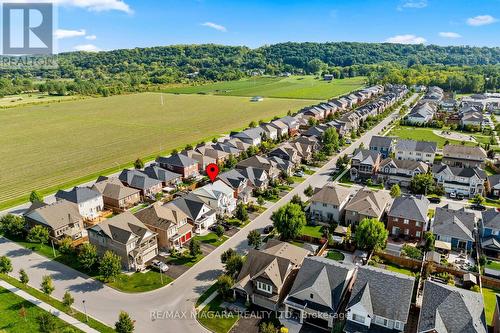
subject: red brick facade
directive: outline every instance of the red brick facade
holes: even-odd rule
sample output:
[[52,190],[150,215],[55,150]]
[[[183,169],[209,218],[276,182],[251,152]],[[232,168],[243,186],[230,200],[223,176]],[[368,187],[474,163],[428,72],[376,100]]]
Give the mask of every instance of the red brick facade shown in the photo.
[[402,237],[407,237],[421,240],[425,231],[426,223],[424,222],[388,216],[388,220],[387,227],[388,230],[391,235],[398,235]]

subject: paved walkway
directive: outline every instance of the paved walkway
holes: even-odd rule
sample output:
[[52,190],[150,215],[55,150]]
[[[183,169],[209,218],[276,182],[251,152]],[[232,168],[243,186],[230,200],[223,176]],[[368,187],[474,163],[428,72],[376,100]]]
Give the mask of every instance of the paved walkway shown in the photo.
[[85,324],[72,317],[65,313],[60,311],[52,306],[32,296],[26,292],[16,287],[15,287],[3,280],[0,280],[0,286],[4,288],[18,296],[26,300],[40,308],[50,313],[69,324],[85,332],[90,333],[97,333],[99,332]]

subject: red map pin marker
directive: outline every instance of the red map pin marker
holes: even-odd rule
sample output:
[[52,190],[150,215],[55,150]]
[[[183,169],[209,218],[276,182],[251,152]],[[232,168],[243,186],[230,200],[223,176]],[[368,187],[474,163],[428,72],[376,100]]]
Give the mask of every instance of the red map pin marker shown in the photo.
[[208,176],[213,183],[214,181],[217,176],[219,172],[219,168],[217,164],[213,163],[211,163],[207,165],[205,170]]

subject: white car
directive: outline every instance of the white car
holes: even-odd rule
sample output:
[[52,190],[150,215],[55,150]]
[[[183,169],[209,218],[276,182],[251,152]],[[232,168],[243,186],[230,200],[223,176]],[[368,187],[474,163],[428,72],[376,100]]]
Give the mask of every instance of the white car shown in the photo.
[[167,271],[169,267],[168,266],[168,265],[156,259],[151,262],[151,266],[157,269],[162,273]]

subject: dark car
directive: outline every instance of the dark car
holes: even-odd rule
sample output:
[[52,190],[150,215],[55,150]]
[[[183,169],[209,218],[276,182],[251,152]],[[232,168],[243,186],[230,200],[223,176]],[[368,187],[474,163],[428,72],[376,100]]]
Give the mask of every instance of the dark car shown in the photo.
[[274,230],[274,226],[270,225],[266,226],[263,230],[263,233],[266,234],[268,234]]
[[475,205],[471,205],[470,208],[474,210],[481,211],[487,210],[485,209],[487,208],[483,205],[479,204],[473,204]]
[[464,195],[459,193],[456,195],[457,200],[463,200],[464,199]]
[[430,203],[439,204],[441,201],[442,200],[438,197],[432,197],[428,198],[428,199]]

